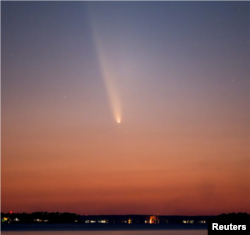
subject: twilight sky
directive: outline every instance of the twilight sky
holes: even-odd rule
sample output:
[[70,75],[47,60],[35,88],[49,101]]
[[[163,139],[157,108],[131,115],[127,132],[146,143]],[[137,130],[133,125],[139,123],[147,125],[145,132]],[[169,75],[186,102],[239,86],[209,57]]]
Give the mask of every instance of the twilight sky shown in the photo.
[[1,141],[1,204],[2,212],[64,211],[82,214],[161,214],[172,215],[183,214],[190,215],[238,212],[250,212],[249,137],[249,2],[1,2]]

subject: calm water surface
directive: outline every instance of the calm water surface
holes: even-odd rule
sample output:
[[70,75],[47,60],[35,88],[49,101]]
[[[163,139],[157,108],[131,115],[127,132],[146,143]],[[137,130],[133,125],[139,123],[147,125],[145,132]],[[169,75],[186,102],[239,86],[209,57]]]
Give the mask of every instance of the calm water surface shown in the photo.
[[16,232],[10,231],[5,231],[1,233],[4,235],[72,235],[122,235],[207,235],[207,230],[158,230],[159,231],[155,230],[151,231],[24,231],[20,232],[14,231]]

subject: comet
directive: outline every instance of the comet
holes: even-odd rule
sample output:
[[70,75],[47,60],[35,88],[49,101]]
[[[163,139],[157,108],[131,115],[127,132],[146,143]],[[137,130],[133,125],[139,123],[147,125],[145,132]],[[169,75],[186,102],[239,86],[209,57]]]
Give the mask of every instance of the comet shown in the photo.
[[117,86],[115,82],[115,79],[116,77],[112,72],[107,62],[102,55],[101,57],[100,55],[100,59],[102,67],[102,72],[106,89],[108,95],[110,107],[113,114],[115,120],[119,123],[121,122],[121,104]]
[[122,114],[121,109],[121,104],[117,83],[117,76],[112,68],[111,64],[107,56],[108,55],[108,51],[107,51],[103,41],[99,35],[98,32],[98,27],[94,18],[94,14],[90,14],[90,16],[92,24],[92,31],[94,39],[99,62],[102,74],[108,97],[111,110],[113,114],[114,119],[119,125],[121,122],[121,118]]

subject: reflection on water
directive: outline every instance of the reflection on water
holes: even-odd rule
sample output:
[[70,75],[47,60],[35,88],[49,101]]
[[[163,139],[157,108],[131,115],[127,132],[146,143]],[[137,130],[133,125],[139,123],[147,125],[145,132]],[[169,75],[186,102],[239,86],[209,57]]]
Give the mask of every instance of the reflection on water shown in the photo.
[[30,231],[20,232],[14,231],[16,232],[10,231],[2,232],[3,235],[72,235],[122,235],[205,235],[207,234],[207,230],[162,230],[158,231],[154,230],[155,231]]

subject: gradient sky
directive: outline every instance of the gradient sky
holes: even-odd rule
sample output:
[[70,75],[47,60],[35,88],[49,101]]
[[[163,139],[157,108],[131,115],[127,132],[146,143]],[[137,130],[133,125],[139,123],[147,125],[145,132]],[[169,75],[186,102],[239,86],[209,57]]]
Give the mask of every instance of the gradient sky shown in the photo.
[[73,212],[81,214],[161,214],[172,215],[183,214],[190,215],[238,212],[250,212],[249,133],[249,2],[1,2],[1,80],[2,84],[1,95],[2,122],[1,133],[1,212],[21,212],[46,211]]

